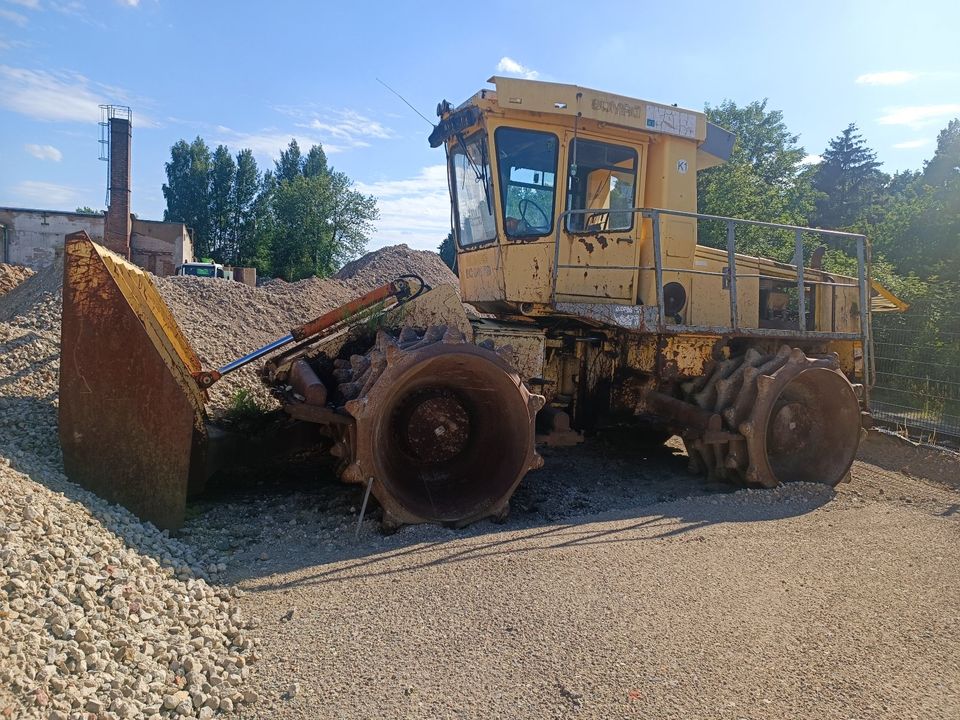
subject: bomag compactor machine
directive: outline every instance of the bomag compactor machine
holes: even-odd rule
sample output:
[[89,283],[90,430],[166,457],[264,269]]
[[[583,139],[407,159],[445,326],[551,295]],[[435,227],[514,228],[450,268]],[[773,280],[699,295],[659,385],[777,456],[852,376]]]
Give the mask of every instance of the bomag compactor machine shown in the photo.
[[[204,371],[146,274],[80,235],[67,238],[60,401],[60,436],[69,477],[167,528],[182,522],[187,492],[201,485],[211,463],[211,432],[204,409],[207,387],[238,367],[260,360],[263,377],[292,419],[315,426],[312,437],[338,459],[341,479],[367,487],[381,504],[386,526],[432,521],[456,525],[506,514],[511,495],[527,472],[542,465],[535,443],[574,444],[593,428],[630,422],[639,438],[682,437],[694,471],[738,484],[767,487],[798,480],[833,485],[846,479],[869,417],[870,311],[902,309],[900,301],[870,281],[869,246],[862,235],[697,214],[697,172],[726,161],[736,139],[698,112],[574,86],[496,77],[494,90],[482,90],[456,108],[442,101],[430,145],[445,147],[461,295],[450,287],[430,289],[398,267],[398,279],[222,368]],[[780,259],[742,252],[743,246],[789,249]]]

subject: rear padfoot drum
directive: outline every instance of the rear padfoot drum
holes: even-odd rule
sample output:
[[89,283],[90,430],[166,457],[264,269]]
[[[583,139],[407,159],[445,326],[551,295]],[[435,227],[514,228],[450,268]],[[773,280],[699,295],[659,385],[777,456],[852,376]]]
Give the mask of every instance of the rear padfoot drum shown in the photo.
[[752,348],[742,355],[719,363],[710,374],[685,387],[688,401],[719,415],[725,432],[702,435],[685,439],[692,470],[705,473],[709,478],[756,486],[773,487],[785,482],[816,482],[833,486],[847,478],[862,437],[860,404],[854,387],[840,370],[837,355],[809,358],[800,349],[784,346],[774,355],[764,356]]

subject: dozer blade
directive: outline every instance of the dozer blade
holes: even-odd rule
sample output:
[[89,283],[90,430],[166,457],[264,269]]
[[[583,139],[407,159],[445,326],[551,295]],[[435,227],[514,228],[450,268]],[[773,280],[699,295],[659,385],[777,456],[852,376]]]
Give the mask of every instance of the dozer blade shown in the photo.
[[66,237],[59,403],[59,435],[68,478],[162,528],[177,528],[183,521],[188,487],[206,479],[206,439],[204,397],[190,375],[200,369],[199,362],[146,273],[95,243],[82,231]]

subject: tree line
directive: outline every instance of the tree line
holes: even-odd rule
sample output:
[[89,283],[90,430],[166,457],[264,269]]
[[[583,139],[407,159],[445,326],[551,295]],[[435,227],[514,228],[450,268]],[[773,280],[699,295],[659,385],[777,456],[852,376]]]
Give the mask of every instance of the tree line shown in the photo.
[[355,191],[351,178],[330,166],[321,145],[315,145],[304,155],[295,139],[282,151],[272,170],[261,173],[251,150],[241,149],[234,158],[227,147],[220,144],[213,152],[199,135],[191,144],[182,139],[172,146],[170,161],[165,164],[167,180],[162,189],[166,202],[164,220],[185,223],[192,231],[195,257],[208,258],[225,264],[257,267],[260,273],[292,280],[314,275],[326,276],[363,251],[378,216],[375,198]]
[[[943,293],[948,286],[954,291],[960,274],[960,119],[953,119],[938,135],[935,152],[921,170],[886,174],[854,122],[829,141],[818,162],[805,162],[806,152],[786,126],[781,111],[769,110],[765,100],[740,107],[728,100],[717,107],[706,107],[708,119],[738,135],[730,162],[698,173],[698,208],[704,213],[864,233],[871,239],[875,274],[909,301],[932,301],[931,292]],[[761,231],[747,235],[749,251],[793,261],[793,245]],[[827,262],[840,263],[839,254],[828,251]]]

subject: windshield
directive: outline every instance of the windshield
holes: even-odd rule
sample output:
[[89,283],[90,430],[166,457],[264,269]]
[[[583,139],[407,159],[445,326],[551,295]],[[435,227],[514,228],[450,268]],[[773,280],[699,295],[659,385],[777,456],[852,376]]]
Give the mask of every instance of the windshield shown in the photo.
[[214,277],[216,274],[215,267],[211,265],[184,265],[182,268],[182,274],[201,277]]
[[489,195],[488,182],[490,170],[483,134],[479,133],[464,141],[459,142],[454,148],[451,154],[451,162],[455,203],[458,241],[461,246],[469,246],[494,240],[497,233]]
[[496,132],[501,199],[504,210],[504,225],[507,236],[512,238],[529,237],[540,237],[552,233],[555,205],[555,190],[559,143],[555,134],[511,128],[499,128]]
[[571,173],[568,181],[567,210],[598,209],[608,209],[612,212],[579,213],[568,216],[567,229],[572,232],[627,231],[633,227],[633,212],[613,212],[613,210],[631,210],[634,206],[637,169],[637,153],[633,148],[577,138],[571,144],[570,151]]

